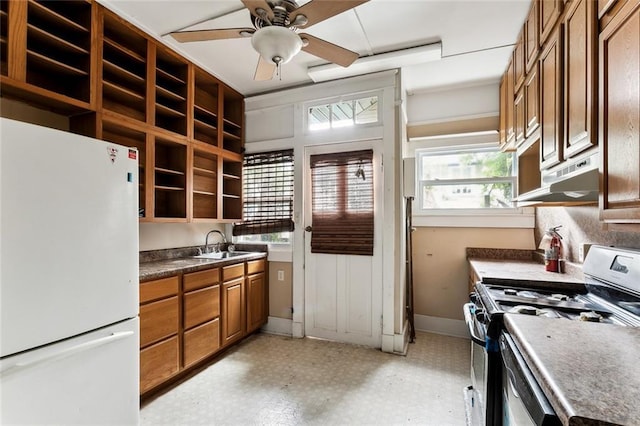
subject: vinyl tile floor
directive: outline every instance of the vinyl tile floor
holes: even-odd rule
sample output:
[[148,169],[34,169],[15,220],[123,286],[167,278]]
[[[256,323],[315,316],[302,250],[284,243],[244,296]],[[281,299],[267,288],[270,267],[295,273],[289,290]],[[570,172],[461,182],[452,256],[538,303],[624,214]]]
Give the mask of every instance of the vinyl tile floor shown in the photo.
[[250,337],[228,352],[217,361],[182,383],[142,405],[140,416],[141,426],[162,425],[412,425],[456,426],[465,424],[463,388],[469,384],[470,340],[418,332],[415,344],[410,344],[407,356],[392,355],[370,348],[313,339],[298,339],[261,333]]

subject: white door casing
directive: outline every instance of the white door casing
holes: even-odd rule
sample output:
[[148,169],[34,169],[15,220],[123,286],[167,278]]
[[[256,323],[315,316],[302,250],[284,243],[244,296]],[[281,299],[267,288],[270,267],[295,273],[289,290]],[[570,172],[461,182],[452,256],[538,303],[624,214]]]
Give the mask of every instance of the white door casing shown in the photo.
[[304,232],[305,260],[305,336],[315,337],[381,348],[382,316],[382,216],[384,202],[382,189],[383,175],[381,156],[382,140],[373,140],[305,147],[304,180],[304,227],[312,226],[311,203],[311,183],[310,156],[317,154],[373,149],[374,215],[374,256],[321,254],[311,253],[310,232]]

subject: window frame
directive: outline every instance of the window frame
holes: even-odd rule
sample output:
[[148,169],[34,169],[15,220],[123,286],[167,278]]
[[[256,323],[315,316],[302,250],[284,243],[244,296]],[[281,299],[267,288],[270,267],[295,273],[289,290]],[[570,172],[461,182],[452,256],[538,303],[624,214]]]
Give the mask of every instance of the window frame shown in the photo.
[[[378,91],[371,91],[369,92],[365,92],[336,97],[305,103],[304,106],[303,117],[305,134],[317,134],[330,131],[337,132],[357,128],[362,128],[381,125],[382,121],[382,112],[383,101],[382,92]],[[377,116],[376,121],[367,123],[356,123],[354,118],[354,124],[351,126],[345,126],[331,127],[331,125],[325,129],[310,129],[309,109],[315,107],[330,105],[361,99],[371,98],[376,96],[377,100]]]

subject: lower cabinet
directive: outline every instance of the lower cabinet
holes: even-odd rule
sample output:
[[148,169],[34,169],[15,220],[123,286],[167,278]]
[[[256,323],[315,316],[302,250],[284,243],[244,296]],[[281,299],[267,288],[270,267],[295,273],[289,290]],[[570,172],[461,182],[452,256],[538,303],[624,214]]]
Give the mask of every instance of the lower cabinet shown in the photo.
[[268,320],[268,285],[266,277],[266,259],[259,259],[146,282],[140,284],[140,393],[144,394],[194,366],[258,329]]
[[140,358],[140,372],[141,376],[140,385],[140,392],[143,393],[175,375],[180,370],[179,345],[179,279],[177,276],[140,284],[140,345],[141,349]]

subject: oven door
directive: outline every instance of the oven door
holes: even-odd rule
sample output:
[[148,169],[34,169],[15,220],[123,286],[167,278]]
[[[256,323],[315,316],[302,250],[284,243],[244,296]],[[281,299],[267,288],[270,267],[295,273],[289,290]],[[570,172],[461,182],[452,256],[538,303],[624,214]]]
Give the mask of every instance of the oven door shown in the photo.
[[500,349],[502,356],[502,414],[504,426],[553,426],[562,424],[553,410],[511,337],[506,333],[502,333],[500,340]]
[[467,417],[467,424],[472,426],[487,425],[500,425],[500,417],[498,407],[500,401],[499,394],[500,379],[497,374],[501,371],[499,367],[499,352],[487,351],[487,326],[478,319],[476,315],[477,306],[473,303],[464,304],[463,312],[472,342],[471,347],[471,385],[465,389],[465,409]]

